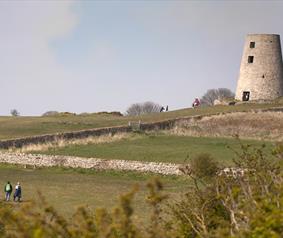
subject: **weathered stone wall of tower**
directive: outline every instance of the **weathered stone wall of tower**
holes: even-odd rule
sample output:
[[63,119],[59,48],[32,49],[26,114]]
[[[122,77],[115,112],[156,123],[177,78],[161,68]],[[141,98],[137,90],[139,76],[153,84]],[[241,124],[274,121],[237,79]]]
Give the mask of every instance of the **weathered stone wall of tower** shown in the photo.
[[249,92],[249,100],[261,100],[259,99],[271,100],[283,96],[283,68],[281,48],[280,39],[280,35],[266,34],[251,34],[246,36],[246,39],[240,69],[240,71],[236,93],[236,99],[243,100],[243,92]]

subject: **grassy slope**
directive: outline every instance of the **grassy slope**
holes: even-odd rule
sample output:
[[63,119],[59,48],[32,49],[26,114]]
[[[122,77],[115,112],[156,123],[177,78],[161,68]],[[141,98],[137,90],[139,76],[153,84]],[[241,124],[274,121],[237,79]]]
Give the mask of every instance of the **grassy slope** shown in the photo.
[[[230,138],[216,138],[194,137],[181,136],[158,134],[154,135],[150,134],[146,135],[135,136],[129,139],[124,139],[115,142],[98,144],[76,145],[71,145],[64,147],[51,148],[49,151],[43,151],[44,154],[69,155],[84,157],[92,157],[110,159],[139,160],[140,161],[155,161],[180,163],[184,162],[188,155],[191,157],[203,152],[212,154],[216,158],[223,163],[230,163],[234,155],[232,151],[226,146],[229,146],[234,149],[239,149],[239,143],[236,139]],[[256,145],[260,145],[264,142],[248,140],[244,140],[241,142]],[[269,148],[266,149],[270,149],[271,143],[269,142],[265,142]]]
[[102,127],[123,125],[127,125],[129,121],[136,121],[140,120],[143,122],[151,122],[187,116],[210,114],[213,114],[221,112],[240,111],[244,111],[252,109],[267,108],[275,106],[282,106],[283,103],[275,103],[273,104],[245,104],[233,106],[225,106],[205,107],[194,109],[185,109],[147,115],[136,117],[120,117],[108,115],[100,115],[96,114],[80,116],[81,115],[74,115],[42,117],[0,117],[0,140],[6,139],[17,138],[36,135],[46,134],[69,131]]
[[[118,197],[121,193],[129,192],[135,184],[140,184],[140,190],[136,196],[135,203],[138,215],[143,218],[149,210],[145,204],[146,188],[145,184],[152,176],[148,174],[125,173],[113,172],[114,171],[103,172],[80,170],[64,170],[59,168],[31,169],[26,169],[19,167],[4,165],[0,165],[0,184],[4,185],[9,180],[14,186],[17,181],[21,181],[23,192],[23,199],[25,202],[38,199],[37,191],[41,191],[49,204],[53,205],[60,213],[69,218],[75,211],[76,207],[87,204],[90,209],[101,207],[110,208],[117,205]],[[177,196],[179,193],[185,189],[188,182],[185,178],[168,177],[160,177],[164,183],[166,191],[173,197]],[[5,196],[1,193],[1,199]]]

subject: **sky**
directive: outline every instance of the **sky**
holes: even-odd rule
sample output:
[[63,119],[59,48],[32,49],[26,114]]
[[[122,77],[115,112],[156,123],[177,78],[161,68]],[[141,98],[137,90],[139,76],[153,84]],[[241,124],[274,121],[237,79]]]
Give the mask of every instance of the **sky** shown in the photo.
[[17,109],[22,116],[40,115],[47,111],[65,111],[79,113],[105,111],[125,111],[133,103],[152,101],[164,106],[168,105],[170,110],[190,107],[194,98],[202,96],[209,88],[228,88],[235,92],[245,36],[252,33],[263,33],[280,34],[283,38],[283,1],[262,0],[258,1],[189,1],[176,1],[172,0],[154,1],[127,0],[123,1],[114,0],[88,1],[47,0],[43,1],[0,0],[0,115],[9,115],[12,109]]

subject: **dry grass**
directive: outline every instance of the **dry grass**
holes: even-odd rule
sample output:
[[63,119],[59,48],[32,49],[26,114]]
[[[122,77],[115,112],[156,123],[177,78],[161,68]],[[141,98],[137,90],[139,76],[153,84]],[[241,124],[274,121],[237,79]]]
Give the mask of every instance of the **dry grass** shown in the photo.
[[195,120],[185,121],[178,123],[174,129],[169,132],[170,134],[179,135],[195,136],[200,137],[198,136],[231,137],[237,135],[241,138],[250,139],[264,140],[279,141],[283,141],[283,112],[260,112],[254,113],[237,112],[233,113],[213,116],[205,117],[199,120]]
[[21,148],[12,148],[8,150],[12,152],[17,152],[26,153],[34,151],[47,151],[51,149],[52,148],[62,148],[67,146],[78,145],[98,144],[102,144],[116,142],[125,139],[132,139],[137,138],[137,136],[133,136],[133,134],[127,133],[116,133],[118,134],[110,135],[112,134],[94,137],[89,137],[81,139],[65,140],[59,140],[52,142],[41,144],[33,144],[25,146]]

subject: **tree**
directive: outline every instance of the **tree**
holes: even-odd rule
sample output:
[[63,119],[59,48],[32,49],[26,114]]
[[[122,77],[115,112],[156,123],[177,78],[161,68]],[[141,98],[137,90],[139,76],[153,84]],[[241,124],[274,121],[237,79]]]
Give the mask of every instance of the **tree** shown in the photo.
[[224,99],[230,98],[234,98],[235,96],[235,95],[230,89],[224,88],[219,88],[217,89],[211,89],[207,90],[207,92],[202,96],[201,100],[201,104],[203,105],[207,105],[209,106],[214,105],[214,102],[216,99],[221,101]]
[[10,112],[12,116],[16,116],[15,117],[20,115],[20,114],[16,109],[12,109]]
[[126,114],[130,116],[135,116],[139,115],[152,113],[159,112],[162,107],[162,106],[156,103],[148,101],[148,102],[141,103],[137,103],[133,104],[127,109]]

